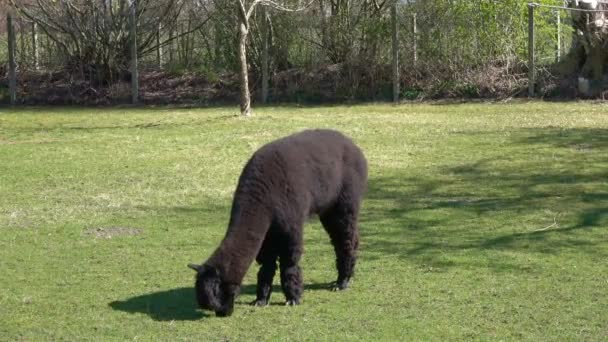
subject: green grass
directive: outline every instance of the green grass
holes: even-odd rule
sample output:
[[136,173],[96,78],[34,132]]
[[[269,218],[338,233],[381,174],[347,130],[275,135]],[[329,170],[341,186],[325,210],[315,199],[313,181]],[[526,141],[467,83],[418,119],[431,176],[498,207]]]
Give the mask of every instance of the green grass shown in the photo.
[[[565,340],[604,341],[608,339],[608,106],[597,103],[531,103],[503,104],[301,107],[259,107],[251,119],[236,117],[234,108],[204,109],[102,109],[56,108],[0,109],[0,340],[194,340],[199,341],[256,340]],[[254,299],[256,267],[250,268],[232,318],[217,318],[194,308],[193,273],[185,264],[203,261],[219,243],[225,231],[232,193],[244,162],[254,150],[271,140],[305,128],[330,127],[344,131],[361,145],[369,160],[370,184],[361,218],[362,245],[356,276],[350,289],[336,294],[325,289],[325,284],[335,279],[333,252],[326,235],[316,219],[307,224],[303,267],[306,287],[301,307],[282,307],[284,297],[276,286],[268,308],[254,308],[244,304]],[[111,238],[112,227],[122,227]]]

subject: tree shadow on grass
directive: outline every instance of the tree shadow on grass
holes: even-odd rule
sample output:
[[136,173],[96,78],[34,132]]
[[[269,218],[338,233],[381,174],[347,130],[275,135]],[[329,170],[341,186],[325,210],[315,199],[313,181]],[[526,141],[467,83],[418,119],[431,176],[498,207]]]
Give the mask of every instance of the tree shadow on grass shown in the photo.
[[[500,250],[543,254],[583,253],[595,258],[602,257],[604,241],[598,238],[598,229],[602,228],[608,218],[608,191],[605,181],[608,177],[607,167],[608,129],[571,129],[540,128],[514,130],[504,155],[485,158],[463,164],[440,164],[435,170],[414,176],[399,169],[383,170],[383,175],[370,178],[369,190],[361,220],[362,245],[368,251],[367,256],[373,258],[389,255],[431,265],[450,266],[451,255],[471,252],[497,259],[493,265],[497,269],[510,269],[510,264],[498,260],[505,255],[493,253]],[[561,158],[557,163],[534,157],[553,154]],[[366,225],[376,226],[365,230]],[[559,220],[562,213],[565,221]]]

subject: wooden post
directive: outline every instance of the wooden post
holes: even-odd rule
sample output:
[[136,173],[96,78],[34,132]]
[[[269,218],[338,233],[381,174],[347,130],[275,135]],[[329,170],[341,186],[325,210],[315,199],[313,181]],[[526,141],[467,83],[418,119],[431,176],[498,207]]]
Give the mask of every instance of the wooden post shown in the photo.
[[108,17],[111,18],[112,16],[113,9],[112,0],[105,0],[104,4],[104,8]]
[[139,101],[139,89],[138,66],[137,29],[136,30],[137,21],[136,16],[136,12],[137,0],[131,0],[130,13],[130,25],[131,47],[131,57],[132,61],[131,70],[132,96],[132,103],[136,105]]
[[43,50],[47,52],[43,55],[45,56],[44,61],[45,65],[50,66],[54,65],[53,64],[53,60],[51,56],[53,53],[53,49],[54,47],[50,39],[47,35],[43,35],[44,39],[41,43],[45,49]]
[[414,67],[416,67],[418,58],[417,44],[418,36],[417,18],[417,14],[413,12],[413,61]]
[[15,34],[13,24],[12,12],[11,9],[8,9],[7,20],[8,46],[9,70],[9,82],[10,104],[15,105],[16,104],[17,84],[16,73],[15,48]]
[[536,77],[535,68],[535,26],[534,22],[535,8],[535,4],[529,2],[528,7],[529,22],[528,29],[528,36],[529,40],[528,44],[529,72],[528,89],[528,93],[529,97],[534,97],[535,91],[535,75]]
[[392,37],[392,62],[393,84],[393,102],[398,104],[399,100],[400,85],[399,66],[399,46],[398,41],[397,18],[397,2],[395,1],[391,7],[391,15]]
[[160,23],[159,22],[156,36],[157,52],[156,50],[157,58],[157,65],[160,71],[162,69],[163,63],[163,52],[161,44],[161,40],[162,24]]
[[27,45],[26,47],[27,42],[25,38],[27,36],[24,34],[26,31],[25,26],[23,18],[20,17],[18,21],[18,26],[17,24],[18,29],[19,49],[19,57],[21,57],[21,60],[24,65],[27,61],[26,59],[27,53]]
[[169,43],[167,47],[168,48],[169,58],[169,63],[174,63],[174,31],[175,25],[171,25],[171,27],[169,31]]
[[266,6],[262,6],[263,12],[262,19],[263,17],[262,35],[263,42],[262,61],[262,103],[266,104],[268,100],[269,74],[269,26],[268,19],[269,21],[268,12]]
[[38,40],[37,23],[33,21],[32,26],[32,51],[34,68],[37,72],[39,69],[39,57]]
[[561,14],[560,9],[556,9],[557,32],[557,44],[556,63],[558,63],[561,59]]
[[177,45],[177,59],[180,66],[185,67],[186,67],[187,61],[185,60],[184,51],[185,53],[184,44],[184,39],[185,37],[183,33],[183,24],[179,21],[178,20],[177,27],[177,35],[178,35],[176,39]]

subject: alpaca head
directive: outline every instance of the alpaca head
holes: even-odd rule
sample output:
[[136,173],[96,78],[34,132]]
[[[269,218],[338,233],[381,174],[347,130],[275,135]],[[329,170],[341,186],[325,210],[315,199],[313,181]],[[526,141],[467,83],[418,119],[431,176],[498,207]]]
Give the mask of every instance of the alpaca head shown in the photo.
[[207,310],[214,311],[216,315],[221,317],[230,316],[233,311],[234,301],[236,294],[237,286],[223,282],[217,269],[213,266],[205,265],[188,264],[188,267],[197,272],[195,287],[197,299],[200,308]]

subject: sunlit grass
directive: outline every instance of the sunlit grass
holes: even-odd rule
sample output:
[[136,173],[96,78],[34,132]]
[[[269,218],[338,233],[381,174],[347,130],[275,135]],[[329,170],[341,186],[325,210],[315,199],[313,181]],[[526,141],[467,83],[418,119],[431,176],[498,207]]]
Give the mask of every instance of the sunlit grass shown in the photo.
[[[529,103],[505,104],[297,107],[257,107],[254,118],[240,119],[233,108],[197,109],[114,109],[52,108],[0,109],[0,340],[315,340],[599,340],[608,340],[608,182],[608,106],[601,103]],[[196,310],[192,290],[194,274],[185,264],[204,260],[218,244],[225,231],[232,193],[242,166],[252,152],[266,142],[299,130],[314,127],[331,127],[349,134],[365,151],[370,165],[370,184],[361,219],[362,243],[356,278],[348,291],[333,294],[323,286],[335,278],[332,247],[315,219],[307,225],[303,265],[306,288],[301,307],[285,308],[279,287],[275,288],[269,308],[255,308],[245,305],[254,298],[256,266],[250,269],[233,316],[224,320]]]

